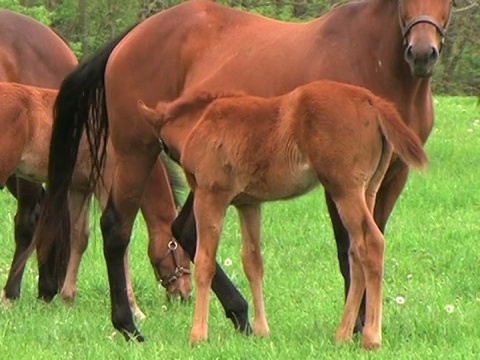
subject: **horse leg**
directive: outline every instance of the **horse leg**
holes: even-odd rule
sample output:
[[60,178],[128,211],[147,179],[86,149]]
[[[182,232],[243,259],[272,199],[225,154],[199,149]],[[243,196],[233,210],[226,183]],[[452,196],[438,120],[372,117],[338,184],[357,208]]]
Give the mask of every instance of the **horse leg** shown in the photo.
[[[341,274],[344,280],[344,292],[345,300],[348,296],[351,281],[350,274],[350,264],[349,260],[350,246],[350,241],[348,233],[343,224],[336,207],[335,203],[327,192],[325,194],[326,202],[333,228],[337,249],[337,257]],[[365,297],[363,297],[356,323],[354,327],[354,332],[361,332],[365,317]]]
[[351,263],[351,282],[344,309],[341,322],[336,334],[338,340],[343,341],[350,338],[354,326],[365,289],[367,290],[365,323],[362,333],[362,348],[369,349],[380,347],[381,337],[383,260],[384,256],[384,238],[368,209],[364,197],[356,196],[350,196],[336,200],[337,207],[343,223],[348,230],[351,241],[350,257]]
[[106,260],[112,307],[112,322],[114,326],[127,340],[134,338],[139,341],[144,341],[144,338],[135,326],[128,298],[126,273],[124,259],[131,235],[133,224],[139,209],[145,185],[158,154],[158,147],[148,153],[130,152],[118,160],[115,171],[110,197],[101,218],[101,227],[104,243],[104,256]]
[[[148,253],[155,275],[160,281],[165,280],[162,284],[170,297],[175,297],[179,296],[183,299],[187,299],[191,296],[190,261],[180,246],[173,250],[169,248],[169,244],[172,239],[172,233],[171,226],[177,215],[174,199],[164,166],[159,159],[155,165],[151,173],[142,199],[141,210],[147,226],[149,238]],[[165,256],[171,251],[176,251],[172,256]],[[180,268],[182,270],[177,275]]]
[[24,270],[24,266],[16,271],[18,259],[25,251],[31,243],[37,220],[40,202],[43,196],[43,190],[41,185],[28,182],[13,176],[8,179],[7,184],[8,189],[17,199],[17,209],[14,221],[15,250],[6,284],[2,292],[2,304],[9,305],[11,301],[16,299],[20,296],[22,279]]
[[124,260],[124,266],[126,278],[127,288],[127,292],[128,300],[130,308],[133,313],[133,314],[137,320],[142,320],[146,318],[146,316],[139,307],[136,301],[136,299],[133,290],[129,269],[128,252],[128,248],[125,253]]
[[91,198],[91,194],[85,194],[85,192],[72,189],[69,192],[69,206],[71,229],[71,243],[70,254],[64,283],[61,289],[60,294],[64,301],[72,304],[76,296],[78,276],[78,272],[82,256],[86,249],[88,244],[89,230],[89,225],[88,212]]
[[[402,163],[399,162],[389,168],[381,185],[377,193],[376,198],[374,216],[376,222],[380,230],[384,232],[389,217],[400,194],[404,187],[408,177],[408,168]],[[335,204],[328,193],[326,193],[326,201],[334,232],[337,248],[337,254],[341,273],[344,279],[344,286],[345,298],[347,297],[351,281],[350,276],[349,251],[350,243],[348,234],[340,218]],[[353,332],[361,332],[365,319],[365,296],[364,294],[357,321]]]
[[195,275],[196,297],[194,314],[192,327],[190,335],[190,343],[193,344],[208,339],[209,293],[215,270],[215,259],[219,240],[221,235],[225,211],[230,201],[228,194],[218,192],[214,194],[207,190],[197,189],[195,194],[194,205],[194,210],[197,223],[198,242],[198,246],[195,258]]
[[[226,317],[232,321],[236,330],[244,333],[248,335],[252,330],[249,322],[248,309],[248,304],[246,300],[224,272],[220,265],[216,263],[214,276],[212,280],[212,289],[221,303],[224,309]],[[172,233],[193,262],[196,253],[197,235],[194,212],[193,209],[194,196],[191,191],[179,214],[172,225]]]
[[264,305],[263,289],[262,284],[264,272],[263,262],[260,245],[261,208],[257,205],[252,206],[243,206],[237,207],[240,219],[242,238],[242,260],[244,271],[249,281],[253,298],[254,313],[253,332],[255,335],[266,336],[270,335],[270,331],[266,317]]

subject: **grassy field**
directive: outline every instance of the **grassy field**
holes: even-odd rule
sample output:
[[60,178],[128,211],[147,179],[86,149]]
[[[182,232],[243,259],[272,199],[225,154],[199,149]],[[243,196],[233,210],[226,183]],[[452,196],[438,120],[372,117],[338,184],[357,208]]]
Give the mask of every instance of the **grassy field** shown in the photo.
[[[269,204],[264,207],[263,240],[266,273],[265,278],[266,308],[272,334],[270,338],[247,337],[236,334],[216,299],[211,302],[209,341],[194,348],[189,347],[188,339],[194,303],[168,302],[156,283],[146,256],[146,231],[141,220],[136,223],[131,252],[132,275],[138,302],[148,317],[138,325],[148,341],[142,344],[126,344],[121,336],[112,336],[113,328],[110,322],[109,292],[98,224],[98,210],[92,212],[92,221],[96,224],[80,272],[78,301],[70,308],[57,299],[48,306],[36,300],[36,273],[34,260],[29,261],[21,299],[10,309],[0,309],[0,359],[288,359],[350,359],[354,358],[403,359],[477,359],[480,355],[480,248],[478,242],[480,234],[480,110],[474,98],[436,97],[435,101],[436,115],[435,127],[427,146],[431,164],[425,174],[413,173],[389,223],[386,234],[387,243],[385,263],[383,345],[381,350],[371,353],[360,350],[358,338],[350,345],[335,345],[333,335],[340,318],[343,302],[342,280],[339,274],[333,237],[322,193],[318,190],[298,200]],[[248,284],[242,272],[239,254],[240,243],[236,214],[230,209],[219,253],[219,261],[230,263],[225,269],[249,300]],[[5,190],[0,195],[3,216],[0,221],[0,284],[4,285],[13,249],[13,217],[16,205]]]

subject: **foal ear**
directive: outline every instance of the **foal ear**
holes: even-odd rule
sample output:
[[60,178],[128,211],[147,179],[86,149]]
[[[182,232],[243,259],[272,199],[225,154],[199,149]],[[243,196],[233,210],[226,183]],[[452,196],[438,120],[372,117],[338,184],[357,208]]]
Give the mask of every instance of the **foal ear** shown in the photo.
[[138,104],[137,105],[140,116],[158,132],[160,129],[163,123],[164,114],[160,112],[159,112],[155,109],[148,107],[142,100],[138,100]]

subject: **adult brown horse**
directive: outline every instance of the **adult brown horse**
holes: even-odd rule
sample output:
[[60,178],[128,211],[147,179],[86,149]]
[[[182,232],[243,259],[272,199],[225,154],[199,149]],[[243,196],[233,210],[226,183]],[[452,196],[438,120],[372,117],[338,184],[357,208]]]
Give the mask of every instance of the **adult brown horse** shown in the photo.
[[[138,210],[143,191],[161,147],[151,129],[140,120],[135,105],[136,99],[143,99],[150,107],[160,100],[168,101],[176,98],[187,89],[236,90],[254,95],[269,96],[285,93],[302,84],[324,78],[360,85],[395,103],[405,121],[425,142],[433,125],[433,110],[429,77],[438,59],[451,11],[452,0],[375,0],[355,1],[335,8],[326,15],[307,23],[286,23],[247,13],[204,0],[185,3],[151,17],[132,29],[114,49],[110,46],[77,69],[63,82],[57,105],[59,111],[52,138],[48,192],[60,200],[67,190],[81,130],[87,128],[95,139],[109,133],[114,147],[120,158],[109,203],[102,217],[104,248],[111,288],[112,322],[128,339],[132,336],[143,339],[135,325],[128,309],[124,274],[121,270],[121,260],[130,240],[132,225]],[[391,164],[377,196],[374,218],[382,231],[408,176],[408,167],[397,158]],[[220,278],[218,264],[211,288],[224,300],[235,301],[226,307],[227,314],[241,330],[248,329],[248,315],[242,298],[233,296],[231,284]],[[189,254],[194,254],[196,239],[191,195],[173,227],[174,234]],[[328,194],[327,201],[337,243],[340,267],[345,280],[345,293],[349,289],[348,235]],[[55,210],[61,207],[60,202],[48,201],[42,220],[42,246],[50,247],[55,238],[49,233],[55,229]],[[102,159],[99,155],[95,172],[99,171]],[[90,112],[96,112],[96,116],[89,117]]]
[[[7,82],[15,82],[49,88],[58,88],[64,78],[77,64],[76,57],[66,43],[56,33],[46,26],[29,17],[2,9],[0,13],[0,81]],[[23,268],[16,272],[13,271],[21,255],[31,242],[38,214],[38,205],[44,193],[41,185],[19,178],[11,177],[7,183],[8,188],[17,199],[17,211],[15,217],[15,250],[9,275],[5,286],[2,292],[2,298],[12,300],[18,298],[20,294]],[[56,292],[57,287],[53,280],[48,263],[39,268],[38,296],[42,298],[49,300]]]
[[[319,80],[299,87],[284,95],[266,98],[234,94],[187,93],[170,103],[160,102],[153,110],[139,101],[139,111],[169,150],[180,154],[180,161],[194,196],[194,209],[198,233],[198,246],[195,258],[196,301],[190,340],[193,344],[207,339],[210,286],[215,267],[215,258],[222,231],[224,218],[229,205],[234,205],[239,215],[242,238],[242,264],[252,292],[254,312],[253,332],[257,335],[268,336],[270,332],[265,311],[262,281],[264,269],[260,245],[261,203],[268,201],[291,199],[309,192],[320,183],[333,199],[349,235],[350,242],[351,285],[336,336],[337,341],[344,342],[351,339],[364,291],[368,294],[366,301],[366,320],[362,334],[362,347],[366,349],[379,348],[381,343],[383,269],[385,240],[373,218],[373,210],[376,194],[394,154],[400,157],[407,165],[422,169],[428,161],[421,141],[403,121],[394,106],[363,88],[328,80]],[[182,127],[189,130],[187,137],[177,129],[180,122]],[[198,111],[204,112],[199,119]]]
[[[75,56],[63,39],[48,27],[26,16],[5,10],[0,10],[0,81],[27,84],[45,88],[58,88],[64,78],[77,64]],[[188,259],[184,258],[182,249],[171,242],[170,226],[177,213],[171,194],[165,183],[160,183],[152,188],[158,193],[151,193],[142,206],[143,213],[149,232],[149,254],[155,273],[170,295],[179,295],[188,299],[190,293],[190,282],[188,269]],[[37,181],[30,182],[21,177],[11,177],[7,183],[10,190],[17,198],[17,213],[15,217],[15,239],[16,247],[7,281],[2,293],[2,301],[6,304],[19,297],[24,266],[17,267],[22,263],[21,257],[31,242],[37,220],[39,207],[38,203],[43,196],[41,181],[47,180],[37,174]],[[66,301],[73,301],[76,293],[77,274],[82,255],[86,248],[88,239],[88,204],[84,198],[86,191],[84,187],[78,186],[74,190],[75,196],[71,193],[70,200],[77,204],[70,204],[77,214],[76,223],[72,225],[72,232],[65,233],[65,241],[71,241],[71,256],[68,260],[68,269],[63,269],[66,274],[65,282],[58,278],[57,267],[49,261],[43,261],[39,268],[39,297],[49,302],[59,290]],[[16,121],[24,121],[23,126],[17,124],[16,138],[10,138],[10,143],[3,142],[4,149],[2,165],[11,164],[16,167],[17,156],[23,150],[22,146],[30,143],[21,135],[33,134],[33,129],[38,128],[35,124],[48,124],[52,112],[53,99],[41,109],[37,107],[32,113],[11,112],[9,116],[20,115]],[[14,128],[14,120],[2,113],[4,135]],[[22,86],[8,88],[2,85],[1,93],[3,111],[10,96],[9,91]],[[129,303],[139,317],[143,316],[136,303],[128,280]],[[12,169],[3,165],[0,170],[3,184],[3,176],[11,174]],[[47,173],[46,153],[44,161],[36,165],[40,171]],[[25,104],[23,111],[27,111],[27,104],[34,99],[26,95],[21,99]],[[35,140],[43,139],[48,150],[49,136],[43,135]],[[154,172],[165,173],[163,168],[159,162]],[[42,148],[37,147],[34,151],[41,158]],[[127,258],[125,256],[125,267],[128,272]],[[38,90],[38,92],[48,94],[47,90]],[[22,155],[23,164],[29,162]],[[157,205],[156,199],[160,199],[161,207]],[[43,132],[51,132],[48,126]],[[63,215],[68,220],[68,212]]]

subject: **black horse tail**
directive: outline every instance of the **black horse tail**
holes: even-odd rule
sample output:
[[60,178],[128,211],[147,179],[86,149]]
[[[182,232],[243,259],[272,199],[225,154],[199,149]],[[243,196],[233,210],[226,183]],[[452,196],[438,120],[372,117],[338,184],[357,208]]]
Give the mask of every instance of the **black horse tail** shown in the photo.
[[105,83],[104,78],[107,62],[114,49],[119,43],[133,28],[133,27],[113,40],[88,60],[78,65],[63,81],[55,102],[53,114],[54,119],[49,151],[48,170],[46,193],[35,235],[31,245],[25,255],[25,260],[36,246],[38,259],[40,265],[47,263],[52,273],[53,280],[59,288],[63,285],[70,253],[70,219],[68,203],[68,193],[76,163],[80,142],[84,134],[88,143],[89,153],[91,161],[91,169],[89,179],[89,186],[93,190],[105,163],[108,134],[108,117],[105,96]]

